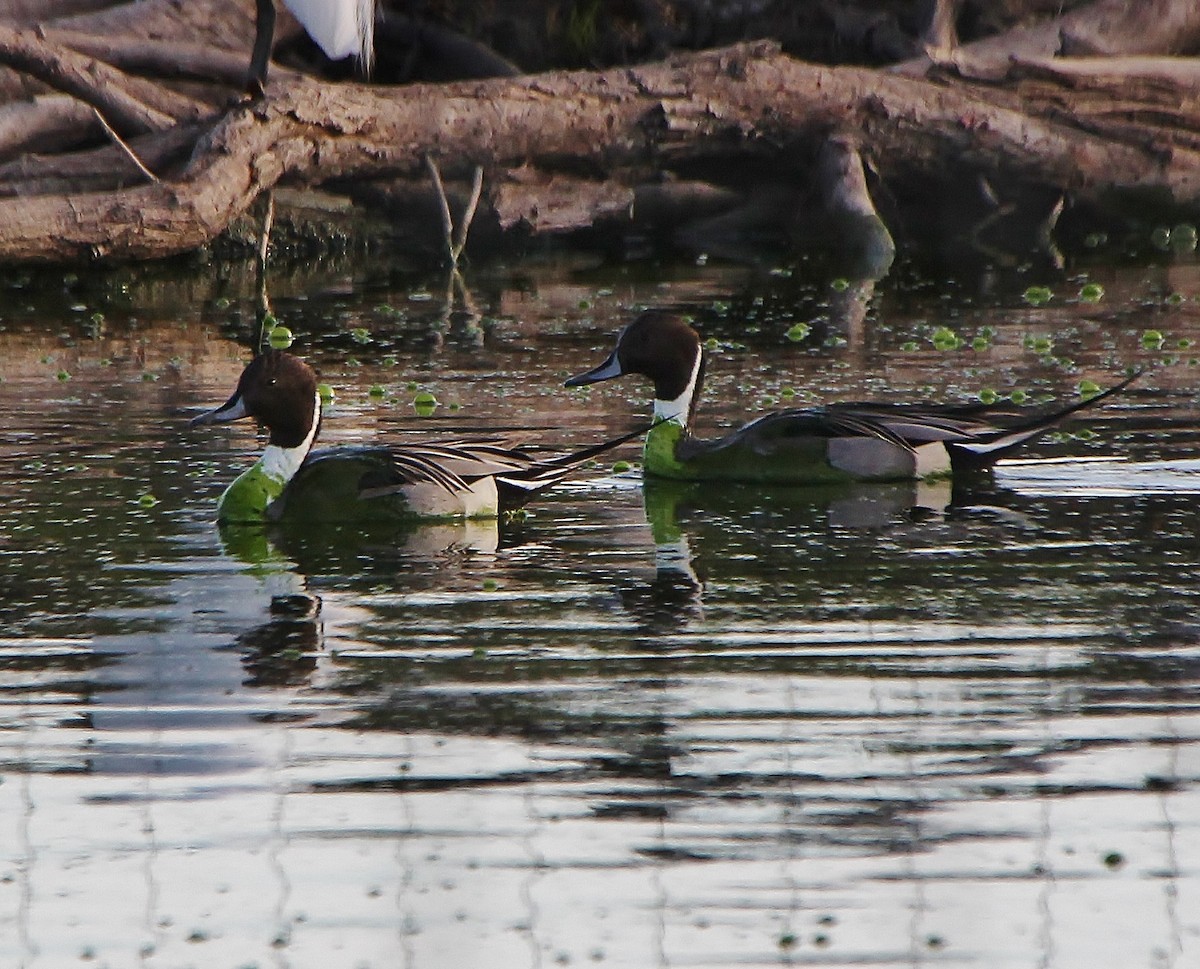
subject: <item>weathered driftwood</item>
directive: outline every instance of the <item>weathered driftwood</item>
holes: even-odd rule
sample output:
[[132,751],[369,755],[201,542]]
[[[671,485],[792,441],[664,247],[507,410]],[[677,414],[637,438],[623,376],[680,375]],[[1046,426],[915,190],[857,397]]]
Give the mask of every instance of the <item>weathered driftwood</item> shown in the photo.
[[[909,181],[974,180],[1000,193],[1034,187],[1045,197],[1039,223],[1061,210],[1063,195],[1096,206],[1200,208],[1200,95],[1193,61],[1168,58],[1052,58],[1063,49],[1151,52],[1200,46],[1200,7],[1191,0],[1102,0],[1076,5],[1059,17],[952,51],[958,0],[939,0],[926,36],[897,42],[897,49],[924,43],[933,56],[894,72],[804,64],[761,42],[630,68],[394,88],[334,85],[278,69],[262,103],[229,105],[244,77],[253,25],[253,0],[143,0],[29,26],[38,4],[26,2],[0,24],[0,83],[0,162],[0,228],[0,262],[156,258],[206,245],[277,182],[358,184],[380,178],[410,180],[393,198],[423,196],[427,156],[454,180],[483,165],[488,191],[480,221],[496,231],[555,232],[621,221],[645,233],[668,226],[676,239],[709,250],[767,223],[783,224],[795,237],[819,235],[883,258],[892,244],[867,191],[864,162],[899,196]],[[479,53],[449,34],[430,33],[423,43],[465,51],[468,62]],[[89,10],[101,0],[56,0],[58,10]],[[66,151],[99,134],[105,147]],[[397,37],[420,27],[396,20]],[[296,33],[283,17],[280,34]]]
[[0,62],[97,108],[112,127],[124,134],[133,135],[166,130],[181,120],[195,120],[205,111],[202,106],[155,83],[127,75],[106,63],[43,40],[36,31],[11,29],[0,25]]
[[978,78],[1003,77],[1011,60],[1030,60],[1066,56],[1121,56],[1155,54],[1177,55],[1200,47],[1200,3],[1189,0],[1096,0],[1059,16],[1016,25],[1011,29],[951,50],[939,48],[897,66],[897,72],[922,76],[936,65],[951,65],[963,75]]
[[67,95],[40,95],[32,98],[0,106],[0,161],[24,154],[80,147],[99,136],[101,124],[93,109],[85,103]]
[[1200,153],[1193,145],[1191,106],[1150,101],[1162,114],[1153,140],[1115,139],[1084,130],[1069,117],[1036,117],[987,88],[972,89],[863,69],[819,67],[795,61],[767,43],[674,58],[666,63],[594,73],[561,73],[525,78],[384,90],[355,85],[329,86],[302,77],[275,84],[261,105],[234,108],[214,123],[185,168],[160,183],[112,191],[0,200],[0,260],[37,261],[88,258],[149,258],[192,249],[211,240],[261,192],[285,177],[306,181],[388,175],[420,176],[426,154],[439,159],[444,172],[481,163],[497,185],[505,172],[532,161],[549,170],[565,159],[573,171],[590,171],[599,179],[622,167],[642,171],[779,155],[781,146],[821,140],[828,131],[854,130],[884,176],[908,169],[934,174],[955,165],[1056,186],[1082,200],[1103,204],[1121,195],[1192,208],[1200,205]]

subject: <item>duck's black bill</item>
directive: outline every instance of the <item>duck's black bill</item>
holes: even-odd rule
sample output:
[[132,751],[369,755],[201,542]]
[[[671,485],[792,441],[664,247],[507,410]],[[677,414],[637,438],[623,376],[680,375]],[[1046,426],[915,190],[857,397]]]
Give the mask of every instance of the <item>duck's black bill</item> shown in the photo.
[[616,351],[614,351],[603,363],[589,371],[573,376],[566,380],[564,385],[568,387],[582,386],[620,377],[624,373]]
[[197,426],[235,421],[248,416],[243,399],[240,393],[235,392],[225,403],[214,409],[199,415],[191,420],[189,426],[193,427]]

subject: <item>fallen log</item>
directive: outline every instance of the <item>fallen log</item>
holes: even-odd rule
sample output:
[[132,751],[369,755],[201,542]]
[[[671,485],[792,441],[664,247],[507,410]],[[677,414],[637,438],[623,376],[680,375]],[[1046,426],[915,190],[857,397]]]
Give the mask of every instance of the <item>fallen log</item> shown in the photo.
[[1010,29],[951,50],[933,50],[896,66],[896,72],[922,76],[939,66],[952,66],[963,76],[985,79],[1003,77],[1011,61],[1080,56],[1179,55],[1195,49],[1200,43],[1200,5],[1190,0],[1140,0],[1136,4],[1124,0],[1095,0],[1058,16],[1016,25]]
[[157,84],[127,75],[106,63],[46,41],[35,31],[13,29],[0,25],[0,63],[25,73],[54,89],[95,107],[112,127],[125,136],[165,130],[182,120],[194,120],[207,110],[202,106]]
[[[262,192],[283,180],[305,183],[383,177],[424,178],[424,157],[433,155],[448,177],[465,177],[480,164],[494,193],[525,166],[636,186],[671,172],[723,185],[745,180],[746,169],[780,171],[802,186],[820,147],[832,133],[850,132],[881,179],[898,182],[913,172],[932,179],[972,169],[994,180],[1046,185],[1095,206],[1152,204],[1195,212],[1200,206],[1200,152],[1193,143],[1194,115],[1164,113],[1149,139],[1114,138],[1076,123],[1066,112],[1041,117],[1029,99],[988,85],[967,86],[858,68],[828,68],[793,60],[768,42],[674,57],[666,62],[597,72],[561,72],[529,77],[387,89],[351,84],[331,86],[302,76],[276,80],[261,103],[234,107],[206,126],[186,165],[176,172],[156,171],[162,182],[119,189],[0,199],[0,261],[157,258],[197,248],[211,241]],[[1046,101],[1067,82],[1048,77],[1037,80]],[[1084,82],[1071,77],[1072,92]]]

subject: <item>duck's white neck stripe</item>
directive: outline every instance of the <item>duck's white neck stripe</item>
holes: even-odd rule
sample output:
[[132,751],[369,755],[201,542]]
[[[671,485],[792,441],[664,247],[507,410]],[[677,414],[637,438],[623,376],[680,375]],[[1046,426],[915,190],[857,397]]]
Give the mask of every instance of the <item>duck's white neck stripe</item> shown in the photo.
[[653,416],[655,421],[668,420],[675,421],[686,429],[690,413],[692,400],[694,395],[703,357],[703,353],[697,353],[690,378],[684,390],[675,399],[667,401],[655,398]]
[[284,448],[277,445],[268,445],[259,461],[264,473],[285,485],[294,476],[312,447],[319,427],[322,402],[318,393],[316,398],[313,423],[307,435],[300,445],[290,448]]

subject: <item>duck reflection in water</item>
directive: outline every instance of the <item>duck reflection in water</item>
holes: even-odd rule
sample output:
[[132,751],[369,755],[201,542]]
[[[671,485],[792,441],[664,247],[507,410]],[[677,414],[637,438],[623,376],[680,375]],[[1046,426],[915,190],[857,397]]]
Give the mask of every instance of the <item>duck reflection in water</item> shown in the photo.
[[320,617],[322,603],[318,596],[300,592],[272,596],[269,608],[270,620],[237,636],[235,646],[241,653],[241,661],[249,676],[244,685],[250,687],[283,687],[300,686],[308,683],[317,666],[318,656],[324,647],[324,637]]
[[223,524],[219,528],[224,553],[241,562],[258,578],[269,597],[269,619],[239,635],[229,648],[238,650],[248,675],[247,687],[295,687],[309,682],[324,649],[325,637],[321,598],[308,590],[309,575],[358,574],[368,562],[372,571],[406,567],[414,561],[437,564],[432,574],[445,578],[446,568],[458,562],[494,559],[500,540],[496,519],[479,521],[465,520],[405,528],[313,527],[301,533],[297,529],[254,525]]
[[[767,492],[751,486],[687,483],[648,477],[643,482],[644,511],[655,545],[655,577],[646,584],[621,591],[622,604],[648,634],[663,634],[677,631],[702,618],[705,583],[709,571],[704,562],[728,557],[719,543],[730,539],[729,530],[715,523],[745,520],[768,512],[793,523],[841,530],[882,531],[903,522],[943,517],[965,497],[946,480],[864,483],[829,488],[783,487]],[[718,555],[693,554],[691,538],[721,550]],[[761,547],[771,540],[761,534],[757,540]]]
[[486,561],[494,558],[501,543],[500,530],[497,519],[484,519],[412,524],[399,527],[382,523],[375,527],[314,523],[304,530],[276,526],[225,524],[218,526],[224,551],[253,569],[277,570],[282,563],[310,576],[338,571],[359,571],[366,563],[377,569],[418,560],[439,561],[461,557],[479,557]]

